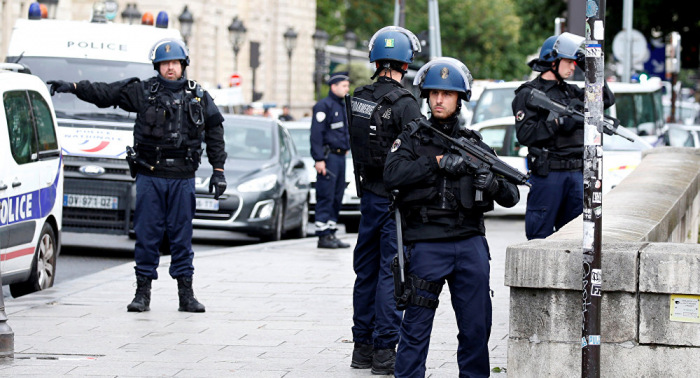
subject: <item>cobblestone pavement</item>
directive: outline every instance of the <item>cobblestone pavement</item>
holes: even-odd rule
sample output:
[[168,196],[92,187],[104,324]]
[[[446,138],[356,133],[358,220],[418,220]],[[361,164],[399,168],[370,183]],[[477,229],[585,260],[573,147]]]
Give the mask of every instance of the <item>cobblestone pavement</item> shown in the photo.
[[[168,275],[169,256],[162,258],[158,280],[153,282],[151,312],[128,313],[125,306],[133,299],[135,281],[132,262],[55,286],[48,290],[19,298],[7,298],[5,302],[8,321],[14,332],[15,358],[0,362],[0,377],[50,377],[63,376],[98,377],[371,377],[369,370],[357,370],[349,368],[352,349],[352,290],[355,277],[352,268],[352,248],[344,250],[318,250],[315,238],[302,239],[213,250],[195,254],[194,288],[198,299],[207,306],[207,313],[199,314],[178,312],[177,285]],[[492,257],[491,275],[494,313],[492,335],[489,343],[491,367],[506,368],[509,302],[509,290],[503,284],[505,247],[525,240],[522,220],[487,220],[486,225]],[[444,290],[431,339],[427,377],[456,377],[458,373],[456,359],[457,331],[448,291]],[[354,245],[356,234],[341,237]]]

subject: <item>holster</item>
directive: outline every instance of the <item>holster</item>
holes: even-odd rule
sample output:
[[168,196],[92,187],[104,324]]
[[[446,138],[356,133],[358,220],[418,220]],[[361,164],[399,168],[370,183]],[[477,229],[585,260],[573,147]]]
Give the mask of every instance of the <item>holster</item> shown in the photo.
[[137,167],[136,156],[135,152],[131,146],[127,146],[127,151],[126,160],[128,164],[131,177],[136,179],[137,171]]
[[[397,310],[403,311],[407,308],[410,303],[412,295],[412,285],[407,284],[407,282],[401,283],[400,276],[400,269],[401,269],[398,258],[398,254],[397,254],[392,261],[391,268],[393,274],[394,284],[394,295],[396,302],[396,306]],[[404,269],[405,277],[408,271],[407,267],[409,263],[407,259]],[[397,253],[403,253],[403,251],[401,251]]]
[[549,175],[549,166],[548,151],[546,148],[542,148],[530,147],[527,158],[528,160],[528,165],[531,172],[537,175],[545,177]]

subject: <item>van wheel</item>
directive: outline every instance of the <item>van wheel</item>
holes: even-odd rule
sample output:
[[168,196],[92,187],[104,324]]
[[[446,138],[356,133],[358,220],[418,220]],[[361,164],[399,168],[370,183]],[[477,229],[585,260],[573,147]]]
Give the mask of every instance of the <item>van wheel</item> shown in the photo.
[[56,258],[57,248],[56,239],[53,228],[47,223],[43,227],[32,263],[30,276],[28,281],[15,284],[10,284],[10,292],[13,297],[18,297],[52,287],[54,282],[56,265]]

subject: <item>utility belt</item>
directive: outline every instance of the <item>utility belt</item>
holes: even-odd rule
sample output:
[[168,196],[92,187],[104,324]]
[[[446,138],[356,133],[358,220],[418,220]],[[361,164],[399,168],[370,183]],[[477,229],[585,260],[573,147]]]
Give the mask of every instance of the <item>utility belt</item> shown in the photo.
[[347,152],[347,150],[338,148],[334,149],[330,148],[332,149],[329,149],[329,153],[335,154],[338,155],[345,155]]
[[561,170],[569,170],[582,169],[583,165],[583,159],[572,159],[570,160],[549,160],[549,168],[554,171]]
[[576,159],[558,160],[550,159],[549,154],[549,150],[545,148],[530,147],[529,152],[527,157],[528,161],[528,166],[531,172],[537,175],[545,177],[549,174],[550,171],[568,171],[582,169],[583,167],[583,159]]
[[191,147],[184,150],[178,150],[162,149],[158,147],[139,145],[132,148],[127,146],[127,162],[129,165],[131,176],[136,178],[137,166],[139,165],[152,171],[159,167],[163,168],[184,167],[191,167],[195,170],[199,167],[202,152],[201,148],[196,149]]

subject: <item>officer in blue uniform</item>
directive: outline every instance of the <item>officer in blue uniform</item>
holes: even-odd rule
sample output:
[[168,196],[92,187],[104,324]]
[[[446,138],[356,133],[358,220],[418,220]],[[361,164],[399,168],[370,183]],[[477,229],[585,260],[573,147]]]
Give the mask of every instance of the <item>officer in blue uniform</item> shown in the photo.
[[310,137],[311,154],[317,171],[315,221],[316,234],[319,238],[317,248],[349,248],[349,244],[343,242],[336,237],[337,223],[346,184],[345,176],[346,164],[346,155],[350,147],[344,99],[349,90],[349,78],[347,72],[337,72],[332,74],[328,82],[330,88],[328,96],[317,102],[313,109]]
[[134,227],[136,235],[135,255],[137,287],[135,297],[127,307],[129,312],[149,311],[152,279],[158,279],[159,247],[164,234],[169,238],[171,251],[171,262],[169,273],[178,282],[179,311],[204,312],[205,308],[195,297],[192,289],[193,277],[192,223],[195,209],[195,191],[194,176],[202,154],[201,142],[205,140],[208,158],[214,170],[208,185],[216,200],[226,190],[226,184],[223,169],[226,156],[222,122],[223,118],[210,96],[197,83],[186,78],[185,69],[190,64],[186,46],[180,40],[164,39],[153,45],[150,57],[158,74],[144,82],[134,78],[112,83],[49,81],[51,92],[73,93],[83,100],[101,107],[116,106],[137,115],[134,127],[134,151],[129,151],[127,159],[132,176],[136,178],[137,195],[134,216]]
[[[389,190],[399,189],[399,207],[402,213],[403,237],[406,244],[406,282],[413,294],[407,302],[402,323],[394,373],[397,378],[425,376],[430,337],[439,295],[446,279],[449,286],[459,331],[457,357],[461,377],[489,377],[488,341],[492,318],[489,280],[490,270],[490,256],[485,234],[483,213],[492,210],[494,201],[505,207],[513,207],[520,200],[517,187],[484,168],[471,173],[463,158],[452,150],[452,145],[432,130],[438,130],[453,137],[466,137],[487,151],[492,151],[475,131],[460,129],[458,116],[462,99],[468,101],[471,94],[471,76],[466,66],[453,58],[437,58],[422,67],[413,82],[421,89],[421,97],[428,98],[431,111],[430,126],[418,126],[419,122],[411,122],[395,141],[387,157],[384,174],[385,185]],[[477,190],[482,191],[483,199],[476,200]]]
[[361,218],[353,265],[356,276],[353,295],[353,335],[354,347],[351,366],[355,368],[371,368],[373,374],[393,374],[398,334],[402,313],[396,309],[393,293],[393,283],[390,264],[397,251],[395,219],[389,210],[389,194],[384,186],[383,171],[387,153],[404,126],[412,120],[421,116],[419,106],[414,96],[402,86],[401,82],[416,52],[420,52],[420,43],[413,33],[401,27],[390,26],[381,29],[374,34],[369,45],[369,58],[376,68],[373,78],[377,78],[375,83],[356,89],[352,98],[350,134],[356,183],[360,183],[361,207]]
[[[558,36],[549,37],[541,47],[540,56],[527,64],[534,70],[542,74],[518,88],[512,104],[512,109],[516,122],[516,135],[520,144],[528,147],[528,165],[531,172],[530,180],[531,186],[528,196],[525,220],[526,236],[529,240],[534,239],[546,238],[582,213],[583,209],[583,151],[584,139],[583,120],[566,116],[551,118],[548,111],[528,105],[528,99],[533,88],[544,92],[548,97],[567,106],[573,99],[584,100],[584,89],[566,82],[573,74],[577,65],[583,68],[585,63],[584,53],[580,47],[585,38],[566,32]],[[605,109],[614,104],[614,97],[605,82],[603,90],[603,97]]]

